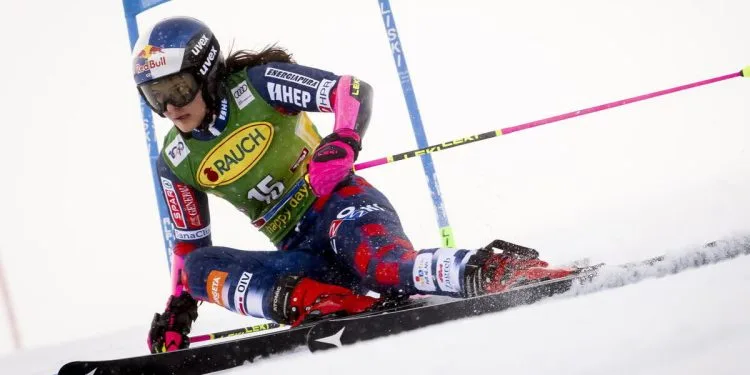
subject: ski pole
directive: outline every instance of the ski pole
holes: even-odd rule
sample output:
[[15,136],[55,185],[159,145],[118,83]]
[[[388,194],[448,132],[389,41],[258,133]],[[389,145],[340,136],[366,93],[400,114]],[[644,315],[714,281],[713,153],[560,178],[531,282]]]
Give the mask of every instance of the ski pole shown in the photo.
[[738,77],[750,77],[750,64],[740,71],[674,87],[612,102],[554,116],[501,129],[456,139],[426,147],[356,164],[353,169],[356,171],[361,170],[414,157],[432,153],[459,146],[492,138],[556,122],[633,103],[681,91]]
[[273,322],[265,323],[253,326],[224,331],[202,335],[190,337],[190,343],[194,343],[199,342],[229,337],[259,332],[273,329],[283,327],[283,325]]

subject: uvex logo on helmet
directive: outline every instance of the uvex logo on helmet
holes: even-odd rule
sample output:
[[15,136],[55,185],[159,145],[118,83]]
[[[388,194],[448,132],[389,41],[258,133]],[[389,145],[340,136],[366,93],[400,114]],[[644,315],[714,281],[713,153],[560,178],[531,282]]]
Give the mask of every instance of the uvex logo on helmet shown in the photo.
[[[201,75],[206,75],[210,69],[218,55],[218,51],[215,45],[211,45],[210,50],[205,59],[199,71]],[[200,38],[196,43],[196,45],[190,50],[194,56],[199,56],[203,52],[204,48],[209,45],[210,39],[206,34],[202,34]]]
[[202,75],[206,75],[211,67],[218,54],[218,50],[213,46],[211,46],[211,50],[210,50],[205,62],[202,65],[200,70],[200,74]]
[[166,65],[166,56],[153,56],[156,55],[163,55],[164,53],[162,48],[150,45],[146,45],[138,54],[136,58],[144,63],[136,63],[135,71],[137,75],[144,72],[147,70]]
[[207,34],[202,34],[201,38],[197,41],[196,45],[193,47],[191,51],[192,51],[193,55],[198,56],[203,49],[208,43],[210,39],[205,35]]

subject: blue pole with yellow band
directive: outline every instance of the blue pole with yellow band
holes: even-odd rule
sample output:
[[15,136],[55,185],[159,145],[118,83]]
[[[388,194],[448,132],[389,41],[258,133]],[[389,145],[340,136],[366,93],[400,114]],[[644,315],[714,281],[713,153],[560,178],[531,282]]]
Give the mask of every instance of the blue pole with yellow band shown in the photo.
[[[419,148],[424,148],[428,146],[427,139],[422,122],[415,95],[402,46],[398,33],[389,0],[378,0],[381,14],[391,49],[404,96],[410,116],[413,129]],[[441,195],[432,157],[428,154],[422,154],[421,160],[428,183],[440,230],[442,247],[455,247],[455,242]]]
[[[172,226],[169,211],[165,199],[160,192],[160,180],[158,176],[156,164],[159,156],[159,151],[156,139],[151,109],[141,97],[140,105],[149,156],[153,182],[157,201],[160,220],[169,270],[171,270],[172,249],[175,242],[174,232]],[[158,5],[170,1],[168,0],[123,0],[124,13],[127,25],[131,52],[139,36],[136,16],[142,12]]]

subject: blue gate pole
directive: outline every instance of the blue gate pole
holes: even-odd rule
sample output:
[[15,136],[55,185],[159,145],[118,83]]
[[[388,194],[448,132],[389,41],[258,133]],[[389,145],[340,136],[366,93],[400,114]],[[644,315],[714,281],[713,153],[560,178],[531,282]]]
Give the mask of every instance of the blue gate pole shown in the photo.
[[[381,14],[401,85],[403,93],[407,106],[416,140],[419,148],[423,148],[429,145],[426,137],[405,57],[390,5],[389,0],[378,0]],[[421,161],[431,194],[439,225],[442,245],[446,247],[455,247],[455,240],[448,219],[442,198],[431,154],[422,154]]]
[[[156,195],[165,249],[169,269],[171,272],[171,267],[172,251],[175,240],[169,212],[164,198],[161,193],[160,184],[156,166],[159,155],[158,147],[156,143],[152,112],[144,100],[140,98],[140,105],[147,145],[152,175],[152,180]],[[131,52],[139,36],[136,16],[140,13],[150,8],[170,0],[123,0],[124,13],[127,25]]]

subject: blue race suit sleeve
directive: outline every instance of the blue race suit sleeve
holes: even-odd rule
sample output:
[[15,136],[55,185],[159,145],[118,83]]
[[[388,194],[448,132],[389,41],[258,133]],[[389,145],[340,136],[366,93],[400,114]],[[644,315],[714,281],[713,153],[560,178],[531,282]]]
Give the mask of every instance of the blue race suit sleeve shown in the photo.
[[[350,76],[340,76],[327,71],[292,63],[274,62],[247,68],[247,72],[250,82],[256,89],[262,98],[279,112],[287,114],[295,114],[301,111],[314,112],[333,112],[337,102],[337,91],[341,97],[342,89],[337,87],[344,81],[352,87],[345,87],[343,92],[353,97],[359,104],[359,109],[355,119],[351,120],[354,125],[354,129],[362,138],[367,130],[372,109],[373,89],[368,83]],[[339,101],[347,98],[338,98]]]
[[275,108],[280,109],[287,113],[295,113],[300,111],[317,112],[333,112],[331,95],[340,76],[327,71],[291,63],[272,62],[267,64],[249,67],[247,71],[251,84],[255,87],[265,101]]

